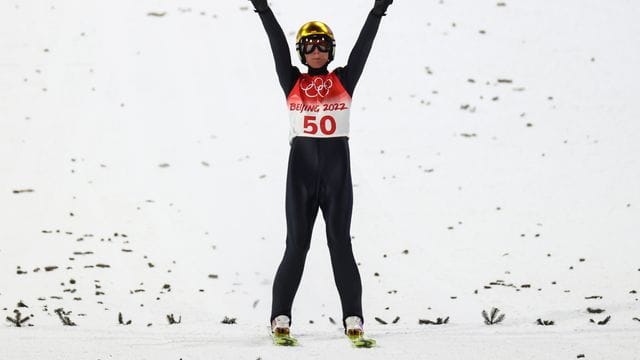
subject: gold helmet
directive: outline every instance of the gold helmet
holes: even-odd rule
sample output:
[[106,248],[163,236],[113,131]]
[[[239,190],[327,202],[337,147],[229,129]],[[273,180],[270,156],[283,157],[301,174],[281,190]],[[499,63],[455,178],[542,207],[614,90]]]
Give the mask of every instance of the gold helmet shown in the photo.
[[311,21],[304,24],[299,30],[296,37],[296,49],[302,63],[306,64],[305,60],[303,44],[306,38],[323,38],[330,42],[331,47],[329,51],[329,62],[334,59],[335,51],[335,39],[332,31],[325,23],[318,21]]

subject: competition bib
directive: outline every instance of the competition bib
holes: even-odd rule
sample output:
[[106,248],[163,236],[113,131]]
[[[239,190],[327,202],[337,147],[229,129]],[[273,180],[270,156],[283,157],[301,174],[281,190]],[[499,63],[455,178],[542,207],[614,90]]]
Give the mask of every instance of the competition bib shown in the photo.
[[313,76],[306,74],[300,75],[287,99],[289,110],[290,125],[289,138],[290,142],[294,137],[299,136],[323,138],[349,136],[349,119],[351,103],[351,97],[344,88],[336,74],[332,72],[331,74]]

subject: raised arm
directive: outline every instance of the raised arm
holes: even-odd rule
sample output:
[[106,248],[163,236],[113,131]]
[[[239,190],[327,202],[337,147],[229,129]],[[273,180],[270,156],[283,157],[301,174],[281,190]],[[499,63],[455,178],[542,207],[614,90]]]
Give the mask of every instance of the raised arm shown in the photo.
[[292,65],[291,56],[284,32],[275,17],[272,11],[267,4],[267,0],[250,0],[254,6],[255,10],[259,15],[268,36],[275,62],[277,75],[281,86],[286,96],[290,93],[300,72],[297,68]]
[[378,30],[382,16],[386,15],[385,13],[388,7],[394,0],[375,0],[374,8],[369,13],[364,25],[354,46],[351,52],[346,66],[336,70],[336,71],[348,93],[352,96],[356,85],[362,73]]

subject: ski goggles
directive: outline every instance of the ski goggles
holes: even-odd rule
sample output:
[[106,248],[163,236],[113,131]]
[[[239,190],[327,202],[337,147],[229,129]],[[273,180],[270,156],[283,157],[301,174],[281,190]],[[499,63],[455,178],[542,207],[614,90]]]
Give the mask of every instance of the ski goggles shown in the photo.
[[305,54],[309,54],[313,52],[317,49],[321,52],[330,52],[333,46],[332,42],[329,41],[323,38],[307,38],[302,41],[301,46],[302,50]]

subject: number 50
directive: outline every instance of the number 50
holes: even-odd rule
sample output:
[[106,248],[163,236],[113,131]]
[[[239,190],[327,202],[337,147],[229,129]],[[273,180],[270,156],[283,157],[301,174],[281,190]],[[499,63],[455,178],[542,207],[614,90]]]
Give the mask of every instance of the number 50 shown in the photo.
[[[337,126],[336,121],[332,116],[326,115],[321,118],[319,122],[319,128],[323,135],[329,135],[333,134],[336,130]],[[311,134],[318,134],[318,122],[316,116],[304,116],[304,133]]]

